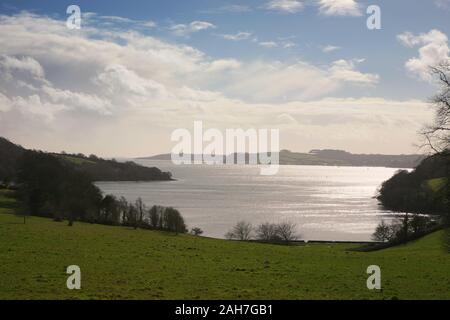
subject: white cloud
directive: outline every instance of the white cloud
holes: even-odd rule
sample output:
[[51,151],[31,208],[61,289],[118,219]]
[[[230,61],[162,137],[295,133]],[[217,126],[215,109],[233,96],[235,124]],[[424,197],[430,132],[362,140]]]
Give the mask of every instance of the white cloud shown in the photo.
[[118,16],[97,16],[100,18],[104,20],[108,20],[118,22],[120,22],[129,23],[134,21],[131,19]]
[[44,78],[44,71],[41,65],[34,59],[30,57],[12,57],[5,55],[0,55],[0,67],[4,72],[23,71],[28,72],[35,77],[40,78]]
[[224,39],[233,41],[237,41],[246,40],[250,38],[252,34],[253,33],[247,32],[239,32],[235,34],[225,34],[221,35]]
[[303,1],[295,0],[273,0],[269,2],[265,5],[265,9],[271,10],[288,13],[296,13],[304,9],[304,3]]
[[219,72],[229,70],[239,69],[241,67],[241,63],[238,61],[234,59],[222,59],[218,60],[212,61],[207,71],[212,72]]
[[[43,115],[47,120],[54,119],[54,114],[62,110],[66,110],[83,109],[105,114],[111,113],[109,112],[110,105],[108,101],[95,95],[81,92],[75,92],[58,88],[45,78],[45,74],[43,68],[40,63],[33,58],[26,56],[18,58],[4,55],[0,57],[0,69],[1,73],[0,82],[0,86],[3,87],[5,94],[11,95],[9,107],[14,106],[19,108],[23,112],[29,112],[35,115]],[[6,95],[2,94],[4,104]]]
[[274,48],[278,47],[278,44],[276,42],[272,41],[262,41],[264,42],[259,42],[258,45],[259,45],[266,48]]
[[359,5],[356,0],[318,0],[319,4],[319,13],[328,16],[361,16],[362,14],[361,9]]
[[317,66],[305,61],[287,62],[254,59],[248,62],[229,58],[213,59],[195,48],[179,44],[173,44],[135,32],[124,32],[90,26],[76,32],[67,29],[64,22],[47,17],[23,13],[15,16],[0,15],[0,45],[3,54],[0,64],[0,134],[26,146],[56,151],[64,150],[113,156],[121,155],[126,156],[146,155],[171,150],[170,134],[174,128],[190,128],[194,120],[203,120],[207,126],[220,128],[247,127],[261,128],[282,127],[282,146],[297,150],[326,146],[334,146],[361,152],[388,152],[391,145],[396,152],[407,152],[417,130],[430,112],[425,103],[414,101],[392,101],[370,98],[348,99],[324,98],[344,94],[347,87],[372,86],[378,82],[378,76],[360,71],[356,60],[340,60],[328,65]]
[[345,60],[339,60],[328,66],[317,67],[305,62],[299,61],[293,64],[277,62],[256,61],[243,65],[239,70],[235,70],[228,78],[222,79],[216,86],[229,96],[255,102],[259,102],[270,101],[270,102],[304,100],[312,99],[322,97],[337,92],[344,87],[349,85],[364,86],[373,86],[377,83],[379,79],[378,75],[365,73],[358,71],[354,62]]
[[289,41],[285,42],[282,43],[283,48],[291,48],[296,46],[297,45],[293,42]]
[[332,78],[336,80],[340,80],[344,81],[348,83],[353,83],[361,85],[373,85],[379,82],[379,76],[375,74],[362,73],[362,72],[356,70],[354,61],[344,60],[338,60],[333,63],[329,70]]
[[416,37],[415,35],[410,32],[404,32],[404,33],[397,35],[397,38],[403,45],[411,48],[421,43],[422,42],[420,37]]
[[95,80],[101,87],[109,91],[109,93],[114,94],[114,92],[125,92],[147,97],[162,98],[167,98],[169,95],[166,90],[165,86],[149,78],[145,79],[136,74],[135,72],[128,69],[124,66],[119,64],[112,64],[114,65],[109,65],[100,73],[98,75]]
[[[374,83],[375,76],[359,72],[354,65],[319,67],[300,61],[292,64],[266,61],[257,61],[244,63],[233,59],[212,60],[201,52],[191,47],[168,44],[160,40],[133,32],[113,32],[96,29],[84,29],[85,33],[72,35],[62,23],[48,18],[23,15],[11,17],[4,17],[0,35],[0,45],[9,56],[26,55],[50,67],[54,73],[71,75],[67,79],[66,90],[94,94],[105,91],[127,93],[132,97],[138,99],[138,95],[147,95],[151,98],[168,98],[179,88],[187,85],[205,90],[222,91],[234,98],[245,99],[249,98],[263,100],[306,98],[316,97],[334,92],[347,83],[361,84],[365,85]],[[119,94],[114,97],[106,96],[114,106],[114,98],[121,101],[126,94]],[[269,41],[260,44],[269,47],[280,46],[277,42]],[[216,74],[220,70],[234,71],[230,73]],[[32,47],[28,46],[37,38],[40,40]],[[335,75],[333,83],[329,83],[331,75]],[[121,46],[113,41],[119,38]],[[239,83],[247,84],[240,89]],[[275,88],[265,90],[271,86]],[[50,73],[49,80],[53,79]]]
[[9,98],[5,95],[0,92],[0,120],[1,118],[1,112],[5,112],[10,110],[11,108],[11,102]]
[[281,125],[285,124],[292,125],[297,125],[299,124],[297,120],[292,116],[291,115],[286,113],[281,113],[283,114],[279,114],[276,118],[277,122]]
[[405,64],[406,69],[410,72],[417,75],[423,80],[430,81],[431,79],[429,68],[438,64],[443,61],[450,59],[450,50],[448,42],[448,37],[442,32],[438,30],[431,30],[430,32],[417,35],[415,35],[409,32],[406,32],[397,36],[400,42],[404,45],[411,48],[419,46],[419,56],[408,60]]
[[41,121],[41,120],[48,124],[50,122],[54,120],[57,113],[63,110],[67,110],[67,106],[63,104],[56,104],[52,103],[42,100],[40,96],[36,94],[24,97],[20,96],[11,97],[9,101],[10,105],[10,109],[19,111],[21,113],[26,117],[30,119]]
[[237,13],[250,12],[251,10],[251,8],[249,6],[245,5],[240,5],[235,4],[231,5],[226,5],[221,7],[210,9],[203,10],[200,12],[205,13]]
[[82,109],[91,110],[97,112],[101,114],[111,114],[111,106],[109,100],[101,98],[96,95],[79,92],[75,92],[68,90],[64,90],[56,88],[49,86],[43,86],[41,89],[41,96],[35,96],[38,98],[45,97],[45,95],[49,98],[45,100],[50,103],[58,105],[71,106],[63,109]]
[[328,53],[342,49],[340,47],[331,45],[327,45],[327,46],[322,47],[322,51],[325,53]]
[[146,27],[153,28],[157,26],[157,23],[153,21],[144,21],[140,23],[141,26]]
[[152,21],[132,19],[119,16],[99,15],[93,12],[82,12],[82,24],[89,26],[93,24],[110,25],[114,26],[116,25],[125,24],[134,26],[139,27],[153,28],[157,26],[156,22]]
[[181,24],[173,25],[173,26],[169,28],[172,32],[173,33],[178,36],[188,36],[193,33],[208,29],[213,29],[217,27],[213,24],[208,22],[202,21],[194,21],[190,23],[186,25],[187,24]]

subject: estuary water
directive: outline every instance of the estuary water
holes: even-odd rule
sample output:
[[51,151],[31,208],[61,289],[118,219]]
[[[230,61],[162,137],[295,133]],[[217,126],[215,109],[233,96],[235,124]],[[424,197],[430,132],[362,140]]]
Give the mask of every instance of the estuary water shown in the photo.
[[147,206],[158,205],[175,207],[181,212],[189,227],[199,227],[204,230],[204,236],[223,238],[225,233],[241,219],[256,225],[263,222],[276,222],[291,221],[296,223],[299,233],[304,240],[349,241],[369,241],[376,226],[382,219],[391,219],[394,213],[382,209],[374,197],[380,184],[391,177],[398,169],[386,168],[357,167],[305,166],[281,166],[277,175],[271,176],[261,176],[258,166],[242,165],[174,165],[171,161],[137,160],[136,162],[146,166],[155,166],[165,171],[171,171],[176,181],[154,182],[100,182],[96,183],[104,193],[122,196],[133,202],[140,196]]

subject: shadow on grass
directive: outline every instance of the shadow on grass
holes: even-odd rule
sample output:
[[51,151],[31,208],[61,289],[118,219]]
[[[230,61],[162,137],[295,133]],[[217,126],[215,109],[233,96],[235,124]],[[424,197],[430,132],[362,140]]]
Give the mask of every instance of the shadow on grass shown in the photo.
[[382,250],[395,247],[404,246],[416,241],[424,237],[433,233],[444,229],[443,225],[439,225],[423,232],[411,236],[406,240],[399,241],[399,240],[391,242],[379,243],[381,242],[365,245],[357,248],[349,249],[349,251],[365,252],[369,252]]
[[443,241],[445,250],[450,254],[450,227],[449,227],[445,229],[443,235]]
[[14,209],[18,208],[18,206],[16,202],[11,200],[0,199],[0,208],[9,209]]
[[4,222],[0,223],[0,225],[24,225],[23,219],[22,221],[18,222],[20,221],[14,222]]
[[[0,225],[16,225],[25,224],[24,221],[24,217],[20,215],[18,215],[13,212],[0,212],[1,215],[4,216],[8,216],[8,220],[10,221],[4,221],[0,222]],[[28,217],[27,215],[26,222],[28,222]]]

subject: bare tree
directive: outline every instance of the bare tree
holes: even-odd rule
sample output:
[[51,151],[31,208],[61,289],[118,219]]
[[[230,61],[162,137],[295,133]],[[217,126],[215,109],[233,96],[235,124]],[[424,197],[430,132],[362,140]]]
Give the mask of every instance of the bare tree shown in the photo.
[[394,235],[393,228],[383,220],[382,220],[378,226],[377,226],[375,231],[373,235],[372,234],[372,238],[374,241],[383,242],[387,242],[392,240]]
[[251,239],[251,237],[253,229],[252,225],[249,223],[244,221],[240,221],[233,227],[231,231],[230,231],[224,236],[228,239],[235,239],[243,241],[246,241]]
[[[431,103],[435,106],[435,120],[433,124],[428,126],[423,129],[422,134],[425,139],[425,143],[422,145],[429,148],[439,156],[449,159],[450,153],[450,59],[448,59],[438,65],[439,66],[431,67],[431,72],[437,80],[440,85],[440,91],[431,99]],[[444,217],[443,221],[446,228],[446,244],[450,253],[450,210],[448,210]],[[450,205],[450,164],[447,160],[446,169],[447,167],[446,200],[449,207]]]
[[149,211],[150,226],[155,229],[157,229],[160,221],[160,217],[162,214],[163,210],[164,209],[160,206],[153,205]]
[[275,241],[280,240],[280,238],[277,231],[278,231],[278,227],[276,224],[270,223],[263,223],[258,226],[255,231],[256,231],[256,237],[258,240],[265,241]]
[[450,148],[450,60],[442,62],[437,66],[434,66],[430,68],[432,76],[437,80],[440,87],[439,91],[430,101],[435,108],[435,118],[434,123],[425,127],[421,132],[425,141],[422,147],[427,147],[432,149],[434,153],[441,153]]
[[230,231],[225,234],[225,238],[228,240],[232,240],[235,239],[235,236],[232,231]]
[[203,234],[203,230],[201,228],[197,227],[191,229],[191,234],[192,234],[196,236],[201,236],[199,235]]
[[135,221],[139,224],[142,224],[143,222],[144,217],[146,209],[145,205],[141,197],[138,197],[138,198],[135,203],[135,206],[137,210],[137,221]]
[[281,239],[283,241],[287,242],[296,241],[299,237],[299,236],[296,232],[296,228],[297,228],[296,224],[292,222],[284,222],[277,225],[277,234]]
[[138,218],[139,213],[137,209],[133,204],[129,204],[128,211],[128,219],[127,219],[132,226],[133,224],[134,229],[137,229],[138,227]]
[[120,212],[121,212],[121,223],[125,223],[127,222],[128,204],[128,203],[125,197],[122,196],[120,199],[118,204]]

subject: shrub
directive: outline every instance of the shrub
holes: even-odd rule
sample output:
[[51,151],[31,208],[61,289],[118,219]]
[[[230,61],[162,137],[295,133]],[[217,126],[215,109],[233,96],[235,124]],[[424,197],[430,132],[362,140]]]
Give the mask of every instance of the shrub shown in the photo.
[[[297,232],[297,227],[295,223],[291,222],[283,222],[278,224],[265,222],[259,225],[254,229],[255,233],[255,237],[257,240],[269,242],[286,242],[286,243],[298,240],[300,236]],[[230,231],[225,235],[227,239],[248,240],[252,237],[250,235],[253,229],[250,224],[245,222],[241,221]]]
[[296,241],[299,237],[299,236],[296,232],[296,224],[292,222],[284,222],[279,224],[278,224],[276,229],[278,237],[280,237],[282,241],[287,242]]
[[243,221],[239,221],[232,229],[232,230],[227,233],[226,233],[225,237],[230,240],[234,239],[244,241],[250,240],[252,235],[253,228],[251,224],[247,222]]
[[186,233],[187,231],[186,226],[184,220],[179,211],[171,207],[167,207],[164,212],[165,222],[164,230],[165,229],[172,232],[179,233]]
[[372,236],[373,241],[396,243],[403,243],[416,238],[427,233],[429,231],[436,227],[436,225],[430,217],[417,214],[415,214],[411,217],[409,214],[406,214],[402,217],[394,220],[388,225],[384,220],[380,222]]
[[191,234],[195,235],[196,236],[201,236],[199,235],[203,234],[203,230],[200,228],[196,227],[191,229]]
[[373,235],[372,234],[372,238],[374,241],[383,242],[390,242],[393,236],[393,230],[389,224],[387,224],[383,219],[378,226],[377,226],[375,231]]
[[255,231],[256,231],[256,237],[258,240],[265,241],[280,241],[281,239],[279,235],[278,234],[277,225],[272,223],[263,223],[258,226]]

